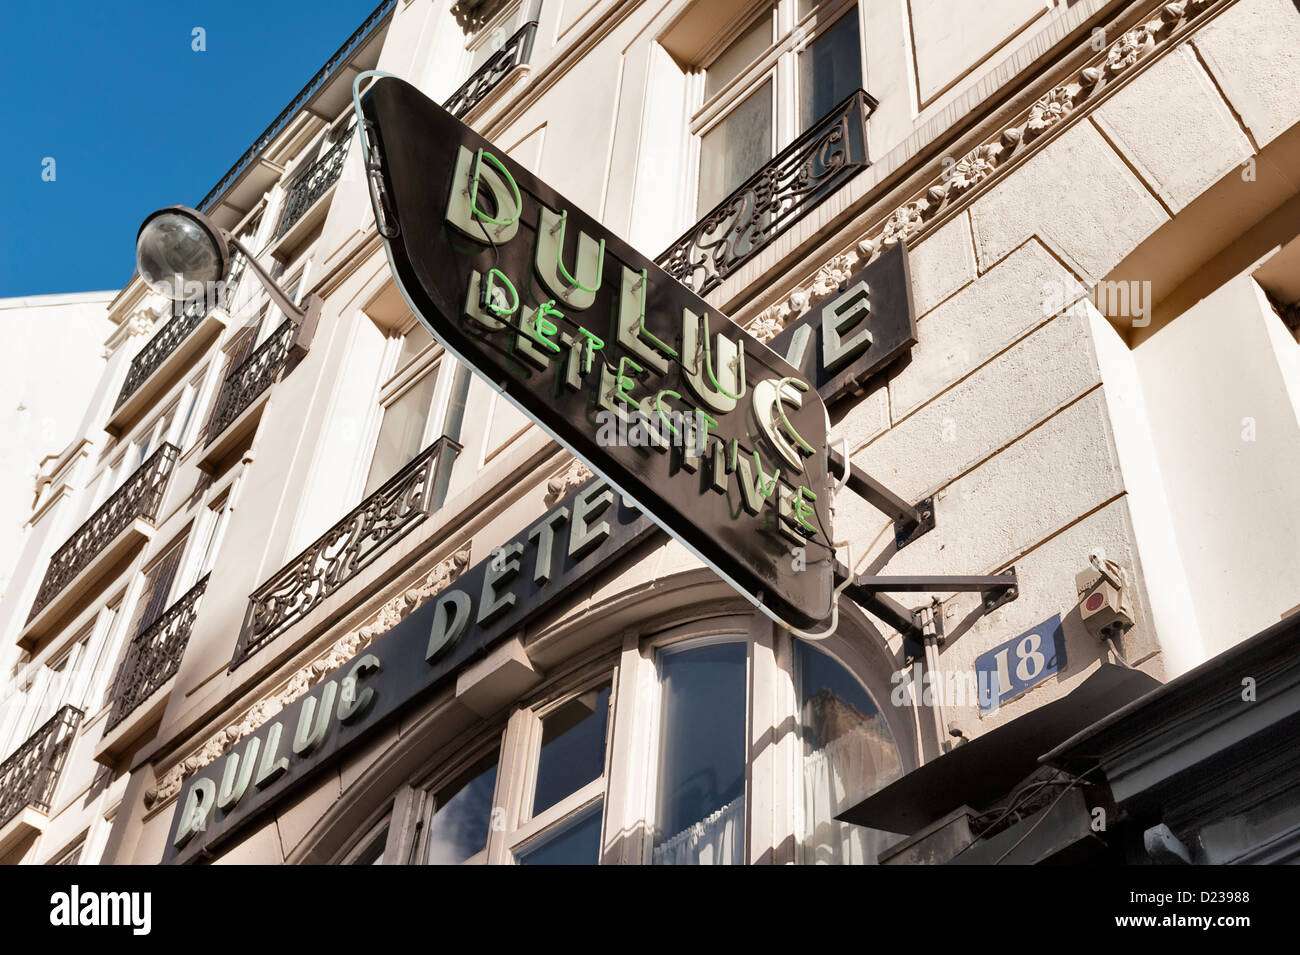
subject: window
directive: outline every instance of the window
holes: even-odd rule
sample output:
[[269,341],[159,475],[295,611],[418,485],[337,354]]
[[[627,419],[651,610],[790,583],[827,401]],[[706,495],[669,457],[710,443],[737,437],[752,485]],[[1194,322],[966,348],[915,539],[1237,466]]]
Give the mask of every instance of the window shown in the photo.
[[703,69],[702,102],[691,126],[700,143],[696,217],[702,217],[801,134],[815,126],[829,111],[862,86],[862,56],[857,5],[806,0],[783,0],[754,14]]
[[773,83],[769,80],[701,137],[701,152],[698,209],[701,215],[711,209],[773,156]]
[[435,348],[431,334],[411,316],[403,333],[389,343],[386,380],[380,391],[380,418],[373,450],[363,485],[362,497],[369,496],[444,433],[454,440],[459,439],[470,380],[468,370]]
[[874,864],[880,851],[897,840],[897,836],[837,821],[833,818],[903,773],[895,741],[877,707],[855,677],[829,655],[803,641],[795,641],[795,665],[799,704],[801,786],[797,787],[801,801],[801,825],[797,827],[801,862],[807,864]]
[[537,740],[531,798],[525,801],[532,809],[520,827],[506,837],[511,853],[518,864],[555,865],[596,865],[600,860],[611,700],[613,679],[605,680],[572,694],[558,703],[533,713],[523,713],[522,726],[532,727],[532,737]]
[[451,746],[453,762],[443,764],[429,786],[402,787],[391,804],[373,807],[372,820],[385,819],[386,847],[378,847],[379,827],[346,834],[349,858],[368,863],[384,858],[440,864],[590,865],[595,864],[871,864],[900,836],[836,822],[834,817],[901,775],[914,740],[900,750],[894,739],[914,729],[906,712],[891,727],[871,692],[888,694],[891,661],[860,636],[804,644],[753,615],[709,616],[633,640],[620,633],[608,646],[592,645],[589,663],[567,671],[515,703],[492,739],[476,726],[473,736]]
[[857,15],[850,14],[842,17],[810,43],[807,48],[798,54],[798,72],[800,132],[806,131],[861,85],[861,48]]
[[658,751],[658,778],[651,861],[655,864],[743,864],[746,781],[747,645],[743,638],[723,638],[701,645],[697,643],[660,651],[659,670],[662,694]]
[[[97,621],[98,630],[96,650],[93,655],[93,670],[83,708],[89,717],[107,702],[106,697],[109,686],[115,674],[115,665],[123,638],[121,606],[122,600],[120,596],[100,611]],[[92,660],[89,654],[87,660]]]
[[575,697],[541,720],[542,732],[532,813],[535,817],[602,775],[604,771],[608,714],[611,686],[607,683]]
[[427,826],[425,860],[427,864],[458,864],[469,861],[482,861],[494,815],[493,810],[498,768],[498,754],[495,750],[476,762],[451,781],[433,793],[432,810]]
[[206,367],[187,382],[170,414],[170,425],[163,439],[184,452],[197,436],[197,430],[194,426],[197,407],[207,372]]
[[186,583],[191,586],[211,571],[217,553],[221,545],[230,514],[230,504],[232,491],[228,490],[207,506],[201,520],[195,551],[197,562]]
[[386,816],[383,820],[365,833],[354,849],[345,857],[344,864],[363,866],[385,864],[385,849],[389,834],[390,818]]
[[84,833],[74,844],[59,855],[52,859],[49,864],[62,866],[67,865],[78,865],[85,847],[86,837]]
[[518,4],[496,1],[481,5],[485,8],[480,12],[476,11],[476,16],[480,18],[477,23],[471,25],[466,44],[469,55],[469,66],[463,76],[470,77],[489,59],[503,48],[512,36],[530,20],[537,18],[541,0],[524,0]]
[[526,865],[589,865],[598,863],[600,855],[601,817],[600,804],[585,810],[566,825],[557,827],[530,843],[522,850],[516,853],[517,862]]
[[82,710],[88,716],[93,715],[101,705],[116,649],[118,613],[120,602],[119,597],[104,607],[90,618],[64,647],[51,654],[46,662],[29,670],[25,688],[19,687],[10,697],[0,717],[0,759],[14,751],[62,707],[68,704]]
[[186,539],[184,534],[148,566],[144,574],[144,582],[137,600],[134,613],[126,631],[127,639],[132,639],[150,626],[169,607]]

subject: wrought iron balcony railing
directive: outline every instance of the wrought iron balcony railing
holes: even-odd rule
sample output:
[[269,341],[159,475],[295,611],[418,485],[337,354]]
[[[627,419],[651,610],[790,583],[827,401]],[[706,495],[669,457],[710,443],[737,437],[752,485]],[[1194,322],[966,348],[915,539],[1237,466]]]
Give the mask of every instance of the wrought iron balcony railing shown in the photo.
[[52,556],[28,617],[28,624],[110,543],[137,518],[151,522],[156,519],[169,478],[179,454],[179,448],[167,442],[150,456],[70,537]]
[[303,216],[340,177],[351,138],[350,133],[345,135],[296,179],[290,188],[277,228],[276,237],[282,236]]
[[375,35],[388,20],[397,5],[397,0],[382,0],[375,9],[250,146],[232,167],[198,204],[197,208],[209,214],[220,198],[301,110],[336,76],[340,73],[356,51]]
[[187,304],[181,312],[175,315],[158,331],[132,360],[114,407],[115,412],[125,403],[200,325],[213,306],[228,307],[246,264],[242,254],[236,251],[232,255],[229,273],[214,302],[204,296]]
[[170,319],[133,358],[113,410],[121,407],[131,395],[135,393],[153,373],[200,324],[208,312],[208,302],[200,299],[186,305],[183,311]]
[[538,24],[535,20],[525,24],[495,53],[444,103],[444,108],[460,119],[480,102],[516,67],[529,62]]
[[860,171],[868,167],[866,121],[878,103],[868,94],[858,89],[723,200],[656,260],[666,271],[703,296]]
[[209,581],[206,575],[131,641],[116,674],[111,692],[112,707],[106,721],[105,735],[112,730],[176,674],[189,639],[200,602]]
[[28,807],[48,813],[51,807],[56,785],[71,742],[83,716],[82,710],[66,705],[29,737],[20,748],[0,764],[0,828],[6,825]]
[[216,438],[273,383],[286,363],[298,326],[287,317],[267,339],[226,375],[208,421],[205,445],[211,445]]
[[253,593],[229,669],[233,670],[321,603],[443,504],[454,461],[463,446],[443,435]]

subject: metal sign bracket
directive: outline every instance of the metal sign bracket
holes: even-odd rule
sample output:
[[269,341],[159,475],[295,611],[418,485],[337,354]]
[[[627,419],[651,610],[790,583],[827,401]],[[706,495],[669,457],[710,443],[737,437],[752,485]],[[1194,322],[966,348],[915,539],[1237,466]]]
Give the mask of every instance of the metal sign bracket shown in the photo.
[[[983,616],[1018,597],[1018,581],[1013,565],[997,575],[880,576],[863,574],[855,577],[844,589],[844,594],[903,635],[905,662],[923,657],[923,644],[932,638],[942,645],[944,641],[941,613],[933,606],[909,609],[885,594],[916,592],[924,593],[976,592],[981,594]],[[837,586],[848,578],[848,569],[839,563],[835,573]]]
[[934,502],[931,496],[913,506],[865,472],[848,467],[844,454],[832,447],[829,452],[829,471],[831,475],[845,482],[848,488],[894,521],[896,549],[901,549],[936,527]]

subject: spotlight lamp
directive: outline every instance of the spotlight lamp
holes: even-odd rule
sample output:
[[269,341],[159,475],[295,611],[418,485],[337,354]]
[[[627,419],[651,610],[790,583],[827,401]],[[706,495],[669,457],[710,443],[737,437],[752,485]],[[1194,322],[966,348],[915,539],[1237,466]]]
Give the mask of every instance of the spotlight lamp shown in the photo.
[[278,308],[299,326],[291,351],[300,356],[306,351],[318,320],[322,300],[314,293],[308,296],[301,307],[293,303],[284,291],[261,266],[250,250],[228,231],[218,226],[202,213],[192,208],[177,205],[157,210],[146,217],[140,226],[136,244],[137,267],[142,278],[153,291],[180,305],[206,295],[229,275],[232,248],[241,253]]

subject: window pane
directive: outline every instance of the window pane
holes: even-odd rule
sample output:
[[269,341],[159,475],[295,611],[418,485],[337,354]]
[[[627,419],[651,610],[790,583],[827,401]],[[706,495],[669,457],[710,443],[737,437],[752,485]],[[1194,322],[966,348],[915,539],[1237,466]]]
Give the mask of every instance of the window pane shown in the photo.
[[743,860],[746,762],[745,753],[747,643],[731,642],[662,653],[661,662],[663,693],[660,721],[660,753],[657,806],[653,858],[654,864],[741,864]]
[[534,817],[603,774],[608,709],[611,687],[607,684],[581,695],[560,707],[542,721],[542,740],[539,758],[533,812]]
[[201,382],[197,381],[190,385],[183,391],[174,421],[171,434],[169,440],[183,451],[186,446],[186,438],[196,405]]
[[701,161],[698,206],[699,215],[706,213],[767,162],[772,156],[772,84],[769,80],[701,138]]
[[834,817],[902,774],[899,753],[886,724],[868,693],[846,669],[827,655],[802,641],[796,641],[796,668],[798,673],[803,773],[803,809],[800,836],[801,861],[807,864],[875,864],[879,852],[901,838],[897,835],[834,821]]
[[434,811],[429,823],[426,864],[458,864],[474,856],[486,847],[492,811],[492,802],[496,781],[498,755],[494,752],[434,796]]
[[773,43],[773,12],[769,10],[762,15],[721,53],[706,70],[705,83],[705,99],[711,97],[769,49]]
[[362,866],[371,865],[381,865],[385,863],[383,857],[388,831],[385,826],[353,859],[350,864]]
[[433,335],[421,324],[417,324],[403,336],[402,343],[397,362],[397,368],[400,369],[404,367],[433,341]]
[[385,409],[364,493],[368,495],[390,478],[417,455],[422,448],[425,428],[437,381],[437,373],[430,372]]
[[601,818],[600,803],[586,811],[568,824],[555,827],[545,835],[517,854],[518,863],[526,865],[594,865],[599,863]]
[[799,79],[801,131],[810,129],[835,106],[862,85],[858,18],[855,10],[843,17],[811,43],[809,47],[799,55]]

